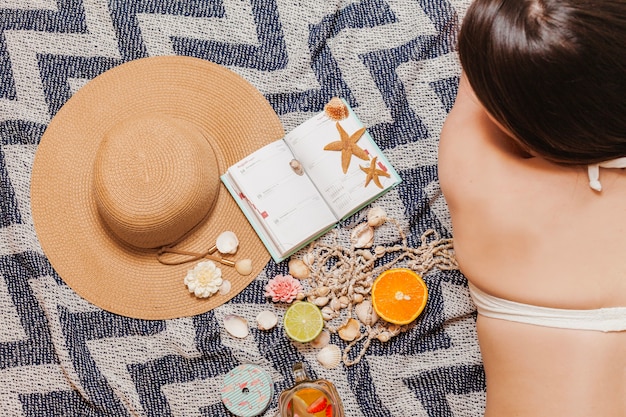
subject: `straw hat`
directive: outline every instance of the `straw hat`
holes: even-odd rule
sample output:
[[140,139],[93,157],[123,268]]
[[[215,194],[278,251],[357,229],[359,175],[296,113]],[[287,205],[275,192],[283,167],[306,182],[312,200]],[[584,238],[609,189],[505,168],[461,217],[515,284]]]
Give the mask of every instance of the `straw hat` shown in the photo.
[[[82,297],[105,310],[125,316],[144,319],[167,319],[199,314],[223,304],[246,287],[267,264],[269,254],[219,178],[229,166],[266,144],[282,137],[284,133],[278,117],[260,92],[232,71],[207,61],[189,57],[169,56],[138,59],[118,66],[96,77],[74,94],[53,118],[42,137],[34,160],[31,183],[31,199],[33,222],[44,252],[61,278]],[[200,299],[189,293],[183,279],[196,262],[168,266],[158,260],[160,248],[167,246],[183,251],[206,252],[215,242],[217,236],[228,229],[240,239],[237,254],[224,256],[232,260],[252,259],[253,271],[247,276],[240,275],[233,267],[215,263],[233,286],[229,294]],[[184,261],[186,257],[165,253],[168,262]]]

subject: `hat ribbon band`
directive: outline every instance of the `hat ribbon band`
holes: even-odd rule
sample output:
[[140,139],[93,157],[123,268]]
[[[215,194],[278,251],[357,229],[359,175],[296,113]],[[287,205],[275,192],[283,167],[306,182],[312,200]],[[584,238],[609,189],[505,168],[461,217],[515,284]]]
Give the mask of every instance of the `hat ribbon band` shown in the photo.
[[[217,249],[213,246],[204,252],[195,252],[187,251],[165,246],[160,248],[157,254],[157,258],[159,262],[165,265],[178,265],[203,259],[207,259],[215,261],[228,266],[235,266],[235,261],[222,258],[211,254]],[[165,259],[164,254],[172,254],[186,256],[186,259],[173,261]]]

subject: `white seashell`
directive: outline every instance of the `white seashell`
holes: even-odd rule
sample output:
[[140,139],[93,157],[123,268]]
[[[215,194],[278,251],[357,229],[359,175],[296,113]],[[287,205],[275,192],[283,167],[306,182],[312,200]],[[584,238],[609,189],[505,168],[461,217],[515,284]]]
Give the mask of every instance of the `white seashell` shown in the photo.
[[245,338],[249,333],[249,329],[248,324],[245,318],[239,316],[233,315],[227,315],[224,319],[224,327],[228,333],[234,337],[239,338]]
[[234,232],[230,231],[224,231],[217,237],[215,245],[216,245],[218,251],[223,254],[232,254],[236,253],[239,243],[238,239]]
[[346,296],[341,296],[340,298],[339,296],[339,301],[342,308],[344,308],[348,306],[350,301],[348,297]]
[[328,345],[330,341],[330,334],[328,331],[324,330],[309,344],[315,348],[322,348]]
[[376,246],[374,249],[375,254],[378,255],[382,255],[384,254],[386,250],[384,246]]
[[390,333],[386,332],[381,332],[375,337],[381,342],[385,342],[389,341],[391,337]]
[[371,303],[369,300],[365,300],[357,305],[355,308],[355,314],[364,325],[369,326],[373,325],[379,318]]
[[354,287],[354,292],[357,293],[364,295],[365,295],[369,294],[369,290],[365,288],[358,286],[359,287]]
[[329,300],[329,298],[327,297],[316,297],[312,302],[319,307],[323,307],[328,304]]
[[321,286],[317,288],[316,287],[315,294],[319,296],[327,296],[330,292],[330,288],[326,286]]
[[325,320],[330,320],[334,318],[334,312],[330,307],[326,306],[327,307],[323,307],[321,310],[322,315]]
[[370,226],[366,223],[361,223],[352,230],[351,236],[351,242],[355,248],[368,248],[373,245],[374,235],[374,228]]
[[360,336],[360,325],[358,321],[351,317],[347,322],[347,323],[342,326],[338,329],[338,333],[339,337],[345,341],[352,341],[356,339],[356,338]]
[[309,269],[306,264],[302,260],[298,259],[291,259],[288,264],[289,274],[293,277],[299,279],[303,279],[308,277],[310,273]]
[[252,271],[252,260],[250,259],[242,259],[235,262],[235,270],[241,275],[249,275]]
[[329,307],[334,311],[339,311],[341,308],[341,303],[338,298],[333,298],[330,302]]
[[374,256],[369,250],[364,250],[363,249],[355,251],[356,254],[361,256],[367,261],[371,260],[375,257]]
[[309,252],[309,253],[304,254],[302,259],[305,264],[311,266],[309,265],[313,265],[315,258],[314,254]]
[[353,295],[353,302],[359,304],[357,303],[361,303],[364,299],[364,296],[361,294],[357,293]]
[[318,361],[324,368],[329,369],[333,369],[337,367],[341,361],[341,352],[340,348],[336,345],[330,344],[321,349],[316,356]]
[[277,315],[271,311],[267,310],[262,310],[256,317],[257,325],[260,330],[269,330],[275,327],[278,321]]
[[382,225],[386,220],[386,212],[380,207],[373,207],[367,212],[368,225],[372,227],[376,227]]
[[228,294],[230,292],[232,285],[230,281],[228,280],[223,280],[223,281],[219,289],[219,294],[224,295]]

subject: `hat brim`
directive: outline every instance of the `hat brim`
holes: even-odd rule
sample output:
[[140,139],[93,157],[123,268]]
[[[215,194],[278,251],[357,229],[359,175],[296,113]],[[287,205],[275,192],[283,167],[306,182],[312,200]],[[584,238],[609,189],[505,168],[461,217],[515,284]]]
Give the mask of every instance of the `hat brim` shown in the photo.
[[201,252],[212,246],[220,233],[231,229],[241,241],[234,259],[252,259],[253,270],[250,275],[242,276],[231,267],[220,265],[223,275],[233,286],[226,295],[216,294],[206,299],[200,299],[189,293],[182,279],[195,264],[163,265],[157,260],[156,251],[139,251],[120,244],[103,225],[98,213],[92,191],[92,171],[97,149],[105,132],[130,114],[150,113],[167,115],[192,122],[211,138],[222,174],[228,167],[264,145],[285,136],[282,126],[276,114],[261,93],[239,75],[223,67],[201,59],[179,56],[164,56],[138,59],[122,64],[94,78],[72,96],[53,118],[42,137],[35,156],[31,180],[31,207],[35,229],[44,252],[57,273],[79,295],[102,309],[125,316],[143,319],[168,319],[202,314],[226,302],[246,287],[262,270],[270,258],[268,252],[227,190],[221,185],[215,206],[209,217],[178,245],[179,249]]

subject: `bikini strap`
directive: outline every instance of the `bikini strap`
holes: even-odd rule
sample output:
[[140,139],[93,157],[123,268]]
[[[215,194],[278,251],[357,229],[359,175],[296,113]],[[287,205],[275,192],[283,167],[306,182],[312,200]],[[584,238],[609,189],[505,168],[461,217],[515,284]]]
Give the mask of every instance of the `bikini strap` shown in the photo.
[[588,170],[589,184],[592,189],[597,191],[601,191],[602,187],[599,178],[599,168],[626,168],[626,156],[602,162],[588,165]]

